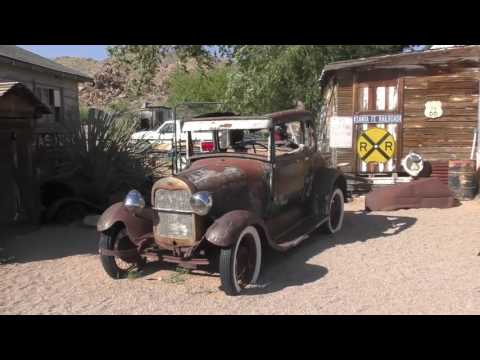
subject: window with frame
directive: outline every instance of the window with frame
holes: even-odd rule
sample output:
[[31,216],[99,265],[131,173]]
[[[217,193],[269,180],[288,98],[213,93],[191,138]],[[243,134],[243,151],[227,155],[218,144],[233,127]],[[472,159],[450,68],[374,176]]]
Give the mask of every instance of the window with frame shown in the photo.
[[288,123],[280,125],[276,125],[274,129],[275,153],[278,158],[296,153],[303,150],[305,146],[305,130],[302,122],[298,121],[293,121]]
[[173,123],[169,123],[167,124],[161,129],[161,133],[174,133],[174,125]]
[[359,84],[357,88],[357,112],[394,112],[398,111],[398,84],[395,82],[384,82],[382,83],[367,83]]
[[35,90],[37,96],[44,104],[49,106],[53,114],[44,115],[46,119],[57,122],[61,122],[62,106],[61,95],[60,90],[41,86],[37,86]]

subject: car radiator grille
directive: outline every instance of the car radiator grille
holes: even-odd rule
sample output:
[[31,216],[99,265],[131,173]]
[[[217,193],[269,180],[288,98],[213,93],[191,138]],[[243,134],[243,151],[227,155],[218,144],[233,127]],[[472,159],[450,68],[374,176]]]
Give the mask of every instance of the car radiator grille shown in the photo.
[[190,193],[186,190],[170,190],[158,189],[155,194],[155,210],[157,210],[158,221],[156,233],[162,237],[180,239],[193,239],[194,233],[193,215],[191,211],[190,200]]
[[170,190],[158,189],[155,194],[155,207],[162,210],[167,211],[169,210],[187,212],[191,212],[190,197],[189,191],[185,190]]

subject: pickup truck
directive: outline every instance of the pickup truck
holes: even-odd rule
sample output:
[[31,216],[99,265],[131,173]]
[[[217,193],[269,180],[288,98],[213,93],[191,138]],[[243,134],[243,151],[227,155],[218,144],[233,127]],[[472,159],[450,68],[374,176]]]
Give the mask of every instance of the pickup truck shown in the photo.
[[[131,137],[131,141],[134,142],[141,141],[139,140],[147,141],[153,144],[171,142],[174,138],[175,128],[173,119],[166,121],[155,130],[146,131],[142,131],[134,133]],[[197,141],[211,141],[213,140],[211,132],[196,132],[192,134],[192,140]],[[182,120],[177,120],[177,140],[185,141],[187,137],[186,132],[181,132],[182,126]]]

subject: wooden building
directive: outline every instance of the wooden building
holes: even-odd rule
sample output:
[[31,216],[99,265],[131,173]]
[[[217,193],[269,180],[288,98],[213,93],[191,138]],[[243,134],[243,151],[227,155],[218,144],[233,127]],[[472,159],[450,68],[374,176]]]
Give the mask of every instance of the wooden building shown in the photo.
[[79,117],[78,83],[92,81],[91,77],[16,46],[8,45],[0,45],[0,207],[0,224],[12,223],[19,218],[33,222],[38,222],[39,214],[39,192],[37,179],[43,165],[55,166],[50,150],[57,148],[59,135],[78,124]]
[[60,64],[19,47],[11,45],[0,45],[0,79],[8,81],[13,81],[20,82],[36,95],[38,99],[48,106],[52,111],[48,114],[44,114],[37,122],[37,128],[47,128],[51,126],[55,128],[59,125],[67,125],[79,120],[79,104],[78,87],[79,83],[93,81],[92,78],[76,70],[64,66]]
[[21,215],[33,222],[37,222],[39,214],[38,199],[33,166],[33,142],[35,125],[37,120],[44,115],[51,113],[50,109],[44,104],[23,84],[16,82],[0,82],[0,206],[0,225],[12,223]]
[[321,140],[325,150],[331,153],[333,165],[342,167],[345,172],[356,176],[374,179],[390,179],[407,178],[400,161],[412,151],[421,155],[424,160],[432,162],[455,160],[475,160],[478,168],[480,164],[478,129],[480,125],[479,93],[480,85],[480,46],[472,45],[367,58],[333,63],[326,66],[321,78],[324,106],[321,116]]

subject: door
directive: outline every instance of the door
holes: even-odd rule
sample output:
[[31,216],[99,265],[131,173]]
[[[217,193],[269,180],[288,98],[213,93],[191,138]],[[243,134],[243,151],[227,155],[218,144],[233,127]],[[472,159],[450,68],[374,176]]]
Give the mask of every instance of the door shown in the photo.
[[304,133],[303,123],[299,121],[293,121],[284,125],[274,127],[275,146],[274,185],[274,201],[277,206],[282,207],[300,202],[302,200],[305,187],[305,173],[307,166],[307,161],[309,164],[309,152],[304,143],[305,138]]
[[361,174],[372,174],[387,175],[400,171],[400,158],[401,150],[400,135],[402,130],[401,97],[401,90],[403,82],[396,79],[387,81],[373,81],[365,83],[356,84],[355,93],[356,99],[354,107],[355,143],[356,173]]
[[0,177],[0,225],[5,224],[12,223],[15,217],[17,208],[16,203],[16,193],[17,191],[15,183],[14,170],[14,155],[13,140],[14,134],[13,130],[0,130],[0,173],[2,174]]
[[389,174],[398,171],[398,163],[397,159],[398,149],[398,142],[399,124],[378,124],[358,124],[356,127],[356,139],[357,169],[357,173],[364,174]]

